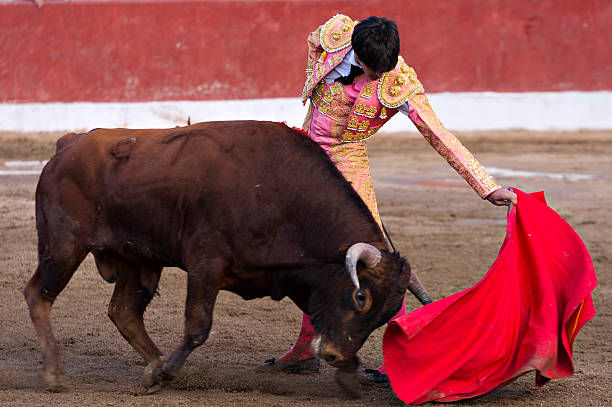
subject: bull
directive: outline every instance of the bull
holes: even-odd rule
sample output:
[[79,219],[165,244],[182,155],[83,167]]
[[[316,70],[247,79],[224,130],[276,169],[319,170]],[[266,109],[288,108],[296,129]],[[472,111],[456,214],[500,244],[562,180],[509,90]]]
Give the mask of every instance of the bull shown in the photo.
[[[365,204],[319,146],[303,134],[280,123],[251,121],[201,123],[175,129],[96,129],[84,134],[68,134],[57,140],[57,150],[42,171],[36,190],[36,219],[39,265],[23,291],[41,348],[43,360],[42,376],[50,390],[64,388],[64,372],[50,320],[51,306],[88,253],[92,253],[101,278],[115,285],[107,313],[122,335],[147,363],[142,381],[148,391],[156,391],[176,378],[190,353],[206,341],[211,328],[214,303],[219,290],[228,290],[248,299],[270,296],[276,301],[288,296],[302,311],[310,315],[316,335],[314,353],[336,368],[335,379],[351,398],[359,395],[357,373],[359,361],[356,355],[372,331],[387,322],[399,309],[408,287],[423,304],[431,300],[406,260],[396,253],[391,253],[378,225]],[[178,267],[186,271],[188,284],[183,339],[169,356],[164,356],[146,332],[142,315],[155,293],[163,267]]]

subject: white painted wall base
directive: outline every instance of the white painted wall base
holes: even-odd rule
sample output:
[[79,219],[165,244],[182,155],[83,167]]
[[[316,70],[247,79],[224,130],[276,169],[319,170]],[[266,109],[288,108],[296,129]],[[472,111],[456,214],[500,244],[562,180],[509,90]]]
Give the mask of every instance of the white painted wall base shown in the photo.
[[[298,98],[221,101],[191,101],[124,103],[62,103],[0,104],[0,130],[13,131],[81,131],[103,127],[160,128],[185,125],[189,115],[192,123],[201,121],[254,119],[259,120],[284,121],[293,126],[301,126],[307,108],[302,106]],[[445,126],[451,130],[498,130],[515,129],[538,130],[567,130],[612,129],[612,91],[595,92],[481,93],[447,93],[429,94],[430,102]],[[398,114],[384,127],[384,131],[416,131],[408,117]]]

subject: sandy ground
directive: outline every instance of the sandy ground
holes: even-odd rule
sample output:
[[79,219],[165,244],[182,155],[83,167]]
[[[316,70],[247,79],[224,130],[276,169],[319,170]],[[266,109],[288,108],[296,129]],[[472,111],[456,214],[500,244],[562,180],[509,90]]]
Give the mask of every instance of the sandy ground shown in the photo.
[[[41,361],[38,344],[21,292],[36,267],[36,239],[33,198],[38,175],[0,176],[0,406],[118,405],[139,406],[223,405],[294,406],[402,406],[388,385],[362,385],[362,399],[348,402],[333,381],[333,368],[323,364],[320,375],[254,374],[255,365],[266,359],[284,353],[296,338],[301,314],[288,299],[277,303],[268,298],[248,302],[231,293],[222,292],[217,303],[212,332],[207,342],[189,357],[182,378],[171,387],[155,395],[141,396],[139,382],[144,365],[105,315],[113,287],[101,280],[89,256],[54,304],[53,319],[66,370],[69,392],[47,393],[38,374]],[[457,403],[463,406],[612,406],[611,334],[612,272],[612,132],[532,133],[511,131],[507,132],[458,134],[464,143],[487,166],[541,173],[534,177],[497,175],[498,183],[531,192],[544,189],[550,206],[563,216],[582,237],[592,256],[600,283],[593,295],[598,315],[581,330],[574,345],[575,376],[553,381],[538,391],[534,390],[534,375],[530,373],[503,389],[480,398]],[[396,246],[415,268],[435,300],[471,286],[484,276],[497,254],[505,233],[505,210],[481,201],[418,134],[381,134],[368,143],[381,213]],[[163,274],[158,293],[145,314],[150,333],[164,352],[170,351],[181,338],[186,276],[180,269],[167,269]],[[57,133],[23,134],[0,133],[0,170],[6,170],[5,160],[47,160],[53,153]],[[376,367],[380,361],[383,327],[374,332],[359,353],[365,367]],[[593,175],[592,179],[578,181],[551,175],[565,173]],[[406,297],[410,308],[418,306],[413,297]]]

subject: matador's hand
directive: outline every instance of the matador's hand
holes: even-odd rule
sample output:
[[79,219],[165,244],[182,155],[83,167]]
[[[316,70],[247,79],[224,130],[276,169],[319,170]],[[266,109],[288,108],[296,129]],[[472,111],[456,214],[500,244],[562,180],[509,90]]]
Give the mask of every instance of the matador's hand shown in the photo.
[[515,206],[517,202],[517,195],[513,192],[507,189],[500,188],[496,190],[489,194],[486,198],[487,200],[495,205],[499,206],[503,206],[507,205],[507,201],[511,201]]

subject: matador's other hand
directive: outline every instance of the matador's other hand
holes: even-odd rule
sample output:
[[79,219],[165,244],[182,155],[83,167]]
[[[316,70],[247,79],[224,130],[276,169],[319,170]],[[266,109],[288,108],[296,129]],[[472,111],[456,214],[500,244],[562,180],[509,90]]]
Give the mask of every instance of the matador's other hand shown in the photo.
[[515,206],[517,202],[517,195],[513,192],[507,189],[500,188],[494,191],[487,196],[486,197],[487,200],[495,205],[499,206],[503,206],[507,205],[507,201],[511,201]]

